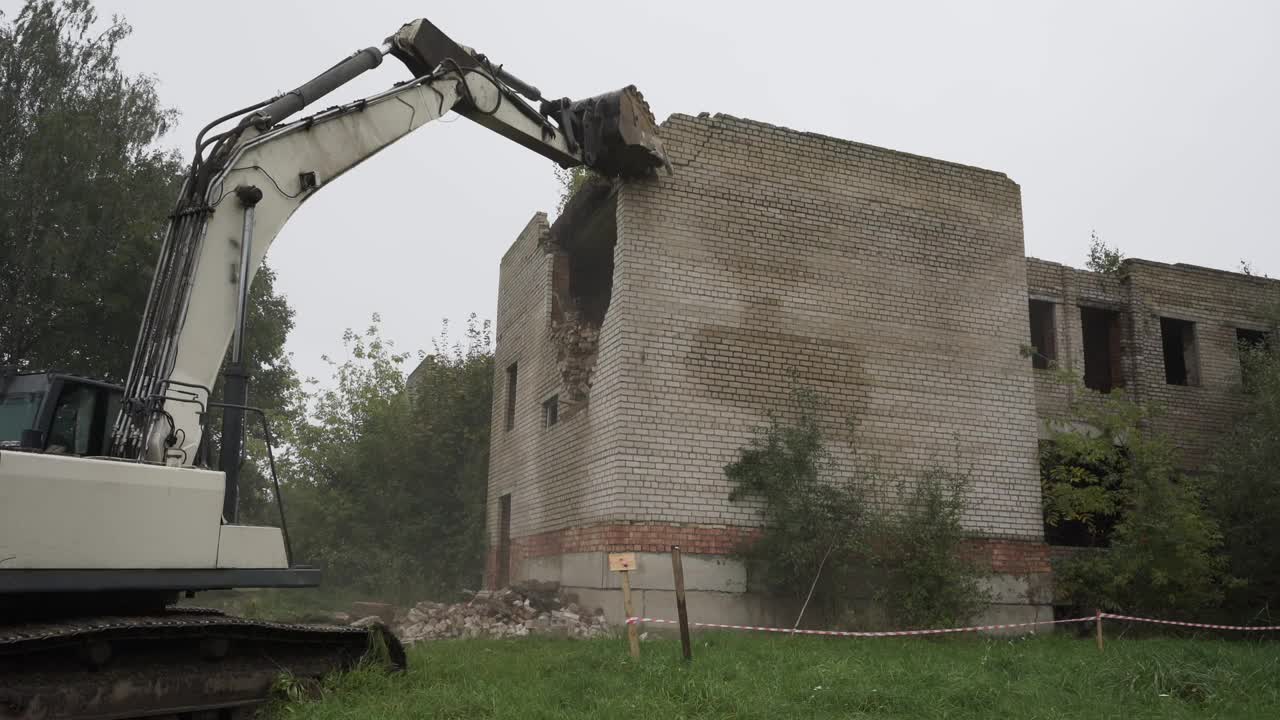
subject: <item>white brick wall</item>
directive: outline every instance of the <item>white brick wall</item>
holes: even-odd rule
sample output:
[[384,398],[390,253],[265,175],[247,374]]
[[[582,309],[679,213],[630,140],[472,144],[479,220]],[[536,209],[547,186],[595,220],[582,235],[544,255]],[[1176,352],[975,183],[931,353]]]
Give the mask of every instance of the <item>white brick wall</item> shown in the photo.
[[[698,118],[676,115],[662,126],[676,174],[619,188],[614,282],[588,409],[548,430],[541,428],[540,403],[558,389],[554,347],[548,340],[550,262],[537,245],[547,231],[545,216],[536,216],[503,260],[499,304],[490,499],[492,524],[499,495],[513,493],[513,536],[615,520],[745,526],[757,522],[751,506],[730,502],[723,470],[770,408],[783,407],[790,368],[833,401],[825,421],[834,435],[844,430],[844,417],[855,416],[858,446],[891,469],[909,473],[933,462],[951,463],[957,451],[974,476],[975,509],[968,524],[985,535],[1041,539],[1033,372],[1018,350],[1027,340],[1027,287],[1019,188],[1002,174],[723,116]],[[520,381],[516,430],[504,431],[505,368],[518,360]]]

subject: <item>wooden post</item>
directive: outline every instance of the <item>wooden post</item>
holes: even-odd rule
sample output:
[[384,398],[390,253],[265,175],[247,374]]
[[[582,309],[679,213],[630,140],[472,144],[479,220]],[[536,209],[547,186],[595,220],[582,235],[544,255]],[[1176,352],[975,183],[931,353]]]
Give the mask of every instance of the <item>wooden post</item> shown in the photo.
[[681,637],[683,657],[687,661],[691,661],[691,645],[681,555],[679,546],[673,546],[671,551],[678,617]]
[[629,578],[629,571],[621,571],[624,603],[624,609],[627,616],[627,629],[629,641],[630,656],[633,658],[639,658],[639,646],[637,624],[630,619],[634,617],[633,605],[631,595],[631,588]]
[[634,553],[611,553],[608,558],[610,570],[621,573],[622,579],[622,587],[630,654],[631,658],[638,658],[640,653],[637,623],[630,621],[634,614],[629,576],[630,571],[636,569],[636,559]]
[[1096,609],[1095,612],[1096,636],[1096,641],[1097,647],[1100,652],[1104,651],[1103,623],[1102,614],[1100,609]]

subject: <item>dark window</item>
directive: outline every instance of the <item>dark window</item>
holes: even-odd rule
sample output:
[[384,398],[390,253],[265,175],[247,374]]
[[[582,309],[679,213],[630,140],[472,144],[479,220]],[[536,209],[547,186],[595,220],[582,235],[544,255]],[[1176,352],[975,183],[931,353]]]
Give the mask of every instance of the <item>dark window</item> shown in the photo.
[[21,439],[23,431],[35,428],[37,415],[40,409],[45,393],[41,392],[14,392],[0,395],[0,444],[12,445],[16,446]]
[[1160,321],[1166,383],[1173,385],[1196,385],[1200,383],[1196,342],[1195,323],[1188,321],[1162,317]]
[[1048,369],[1056,357],[1054,303],[1040,300],[1029,300],[1030,326],[1030,341],[1035,350],[1032,356],[1033,367],[1037,369]]
[[1240,328],[1236,332],[1237,343],[1240,357],[1242,385],[1246,391],[1252,391],[1256,381],[1253,376],[1259,358],[1253,354],[1270,350],[1270,332]]
[[1124,384],[1121,369],[1120,330],[1120,315],[1118,311],[1087,307],[1080,307],[1084,356],[1084,380],[1086,387],[1105,393]]
[[1237,343],[1245,350],[1265,350],[1270,348],[1270,333],[1265,331],[1240,328],[1236,329]]
[[93,388],[83,386],[66,389],[57,402],[50,425],[49,434],[47,441],[47,452],[82,455],[87,454],[92,436],[92,430],[97,394]]
[[558,423],[559,412],[558,401],[558,395],[552,397],[543,402],[543,427],[550,427]]
[[505,428],[508,432],[513,429],[515,425],[516,395],[517,387],[517,364],[513,363],[507,369],[506,399],[505,422]]
[[502,588],[509,585],[511,537],[511,494],[504,494],[499,499],[499,538],[496,562],[496,588]]

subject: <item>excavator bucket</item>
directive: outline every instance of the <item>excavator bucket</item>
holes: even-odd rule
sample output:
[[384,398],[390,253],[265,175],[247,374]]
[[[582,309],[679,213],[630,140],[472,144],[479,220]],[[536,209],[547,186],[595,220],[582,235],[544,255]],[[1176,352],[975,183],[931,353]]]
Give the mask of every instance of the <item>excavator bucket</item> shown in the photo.
[[[419,19],[407,24],[388,40],[391,54],[404,63],[415,76],[423,77],[442,67],[464,72],[469,69],[479,70],[501,81],[511,92],[510,100],[516,103],[529,118],[541,123],[554,120],[567,139],[572,156],[549,154],[545,147],[527,143],[518,137],[508,137],[550,157],[566,166],[580,163],[575,154],[581,154],[581,163],[602,174],[613,177],[637,177],[649,174],[660,167],[672,170],[659,137],[657,124],[647,102],[634,86],[577,101],[544,99],[537,88],[521,80],[473,49],[457,43],[427,19]],[[464,106],[454,108],[461,114],[506,135],[502,128],[492,126],[483,113]],[[541,104],[536,109],[524,103],[517,95]]]
[[569,107],[569,114],[573,119],[575,139],[582,148],[586,166],[608,176],[634,177],[647,174],[659,167],[665,167],[670,174],[671,167],[658,135],[658,128],[651,110],[640,92],[633,85],[622,89],[572,103]]

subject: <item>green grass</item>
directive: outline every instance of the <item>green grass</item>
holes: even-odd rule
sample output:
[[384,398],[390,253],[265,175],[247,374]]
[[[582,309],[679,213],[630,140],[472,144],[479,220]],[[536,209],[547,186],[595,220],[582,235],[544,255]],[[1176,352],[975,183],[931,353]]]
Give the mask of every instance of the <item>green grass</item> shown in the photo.
[[1034,719],[1067,718],[1280,718],[1280,644],[1274,642],[1172,639],[1113,639],[1100,655],[1092,641],[1063,636],[1009,640],[976,638],[859,640],[711,634],[694,637],[694,661],[687,665],[679,658],[679,640],[667,637],[643,643],[639,662],[629,659],[623,639],[581,641],[539,638],[498,641],[459,640],[420,644],[411,649],[409,672],[395,676],[364,670],[328,680],[319,699],[281,704],[268,711],[269,718],[508,718],[519,720],[546,718],[987,718]]

